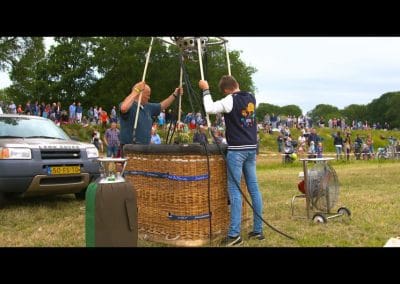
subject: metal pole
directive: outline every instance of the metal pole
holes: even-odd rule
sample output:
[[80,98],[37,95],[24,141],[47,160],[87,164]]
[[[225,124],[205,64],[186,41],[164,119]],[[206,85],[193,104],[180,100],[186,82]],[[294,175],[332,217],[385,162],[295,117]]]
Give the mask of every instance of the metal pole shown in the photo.
[[225,48],[227,61],[228,71],[228,75],[232,76],[231,75],[231,70],[230,63],[229,52],[227,47],[226,42],[224,44]]
[[[201,76],[201,80],[204,80],[204,74],[203,69],[202,56],[201,41],[200,37],[198,38],[197,39],[198,52],[199,58],[200,70]],[[209,129],[211,128],[211,124],[210,122],[208,113],[206,113],[206,117],[208,128]]]
[[303,161],[304,180],[304,184],[306,199],[306,205],[307,219],[310,219],[310,194],[308,186],[309,179],[308,174],[307,164],[308,162],[305,158]]
[[[142,95],[143,90],[142,89],[139,95],[138,102],[135,119],[133,131],[133,141],[135,144],[136,138],[136,131],[138,120],[139,111]],[[149,48],[146,59],[145,66],[142,78],[142,82],[144,82],[146,76],[148,64],[152,48],[152,46],[154,38],[152,36]]]
[[204,80],[204,74],[203,69],[202,56],[201,41],[200,37],[198,38],[197,39],[197,43],[199,59],[200,69],[201,76],[201,80]]
[[[179,101],[178,118],[178,123],[182,122],[181,121],[181,105],[182,97],[180,93],[179,94]],[[180,80],[179,89],[180,87],[179,93],[181,89],[182,89],[183,85],[183,69],[181,64],[180,73]]]

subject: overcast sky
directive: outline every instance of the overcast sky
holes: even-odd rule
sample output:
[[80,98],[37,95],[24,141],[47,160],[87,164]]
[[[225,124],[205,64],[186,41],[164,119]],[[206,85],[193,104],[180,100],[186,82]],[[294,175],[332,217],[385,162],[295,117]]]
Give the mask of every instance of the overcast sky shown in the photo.
[[292,104],[298,105],[304,113],[312,109],[319,104],[330,104],[342,108],[351,104],[366,104],[379,97],[386,92],[400,90],[400,37],[244,37],[229,38],[229,49],[243,50],[241,58],[246,63],[256,67],[258,71],[253,78],[256,88],[256,97],[258,102],[265,102],[281,106]]
[[[229,49],[242,50],[241,58],[244,62],[257,68],[253,78],[256,88],[257,103],[264,102],[282,106],[290,104],[298,105],[305,113],[313,108],[318,104],[330,104],[342,108],[351,104],[366,104],[379,97],[385,92],[400,91],[400,37],[227,37]],[[10,84],[7,74],[0,73],[0,88],[4,88]]]

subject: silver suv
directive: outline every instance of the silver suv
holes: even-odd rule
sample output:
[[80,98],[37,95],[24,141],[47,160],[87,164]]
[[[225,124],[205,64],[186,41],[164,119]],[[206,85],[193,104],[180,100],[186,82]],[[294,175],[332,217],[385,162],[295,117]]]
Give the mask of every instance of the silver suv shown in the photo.
[[3,203],[7,194],[17,194],[25,196],[74,193],[78,199],[83,199],[88,184],[99,176],[98,151],[95,146],[91,144],[74,141],[59,127],[54,124],[51,120],[35,116],[15,115],[2,114],[0,118],[0,207]]

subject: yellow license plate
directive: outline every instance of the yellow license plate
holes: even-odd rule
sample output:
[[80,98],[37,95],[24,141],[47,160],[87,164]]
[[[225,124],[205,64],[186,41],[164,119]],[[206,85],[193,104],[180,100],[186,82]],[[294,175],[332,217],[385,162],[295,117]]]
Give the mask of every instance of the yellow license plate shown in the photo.
[[51,167],[50,170],[50,174],[53,175],[60,175],[75,174],[79,174],[80,172],[80,166],[63,166],[59,167]]

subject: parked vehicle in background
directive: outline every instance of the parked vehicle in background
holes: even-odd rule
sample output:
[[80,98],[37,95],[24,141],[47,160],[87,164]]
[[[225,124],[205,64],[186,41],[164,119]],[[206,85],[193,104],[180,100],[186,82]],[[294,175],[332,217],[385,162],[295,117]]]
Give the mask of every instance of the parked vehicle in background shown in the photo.
[[77,199],[84,199],[87,186],[99,176],[98,151],[93,144],[85,143],[72,140],[61,128],[57,126],[49,119],[40,117],[10,114],[2,114],[0,118],[0,206],[4,203],[6,196],[11,194],[26,196],[57,194],[67,194],[74,193]]

